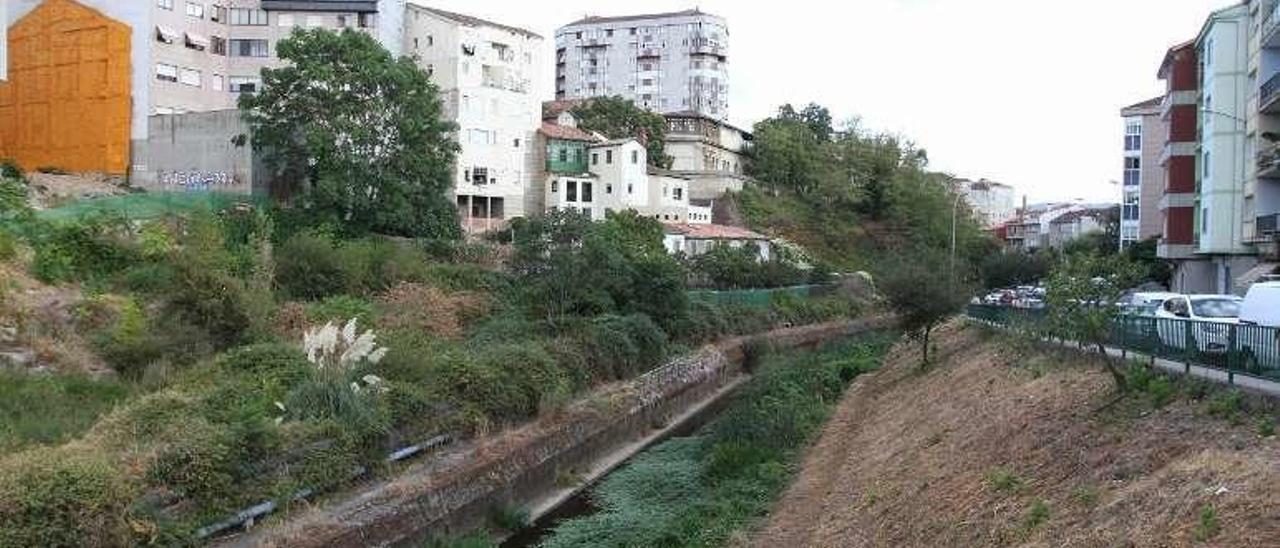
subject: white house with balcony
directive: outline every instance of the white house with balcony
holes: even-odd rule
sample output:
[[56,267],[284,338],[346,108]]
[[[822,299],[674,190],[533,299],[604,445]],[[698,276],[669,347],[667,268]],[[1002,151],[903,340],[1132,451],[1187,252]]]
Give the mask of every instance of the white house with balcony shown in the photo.
[[485,231],[501,228],[507,220],[536,212],[540,200],[530,192],[535,177],[540,175],[537,133],[541,125],[541,102],[537,96],[542,58],[542,37],[530,31],[470,16],[409,3],[405,16],[405,50],[440,88],[446,116],[459,125],[457,137],[461,147],[454,169],[454,196],[464,228],[470,231]]
[[[593,220],[603,220],[611,213],[631,210],[660,221],[680,223],[691,222],[701,223],[710,222],[710,207],[698,205],[691,209],[689,198],[689,181],[675,174],[655,169],[647,165],[647,149],[634,138],[595,141],[586,146],[587,172],[579,174],[571,173],[551,173],[545,189],[545,205],[548,210],[573,210],[585,213]],[[691,210],[695,215],[691,220]]]

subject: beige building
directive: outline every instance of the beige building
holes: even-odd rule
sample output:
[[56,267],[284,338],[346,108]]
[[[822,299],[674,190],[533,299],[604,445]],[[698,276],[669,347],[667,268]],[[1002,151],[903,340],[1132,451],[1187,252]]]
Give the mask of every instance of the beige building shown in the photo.
[[1168,124],[1162,116],[1163,96],[1125,107],[1121,112],[1125,128],[1121,193],[1121,224],[1120,245],[1122,249],[1135,242],[1160,237],[1164,229],[1159,204],[1164,194],[1165,180],[1165,170],[1161,162],[1168,133]]
[[665,142],[665,153],[672,158],[671,171],[690,180],[690,191],[692,198],[699,200],[713,200],[730,191],[741,191],[746,178],[744,157],[753,138],[750,133],[715,118],[694,112],[682,112],[664,115],[667,121],[667,134]]

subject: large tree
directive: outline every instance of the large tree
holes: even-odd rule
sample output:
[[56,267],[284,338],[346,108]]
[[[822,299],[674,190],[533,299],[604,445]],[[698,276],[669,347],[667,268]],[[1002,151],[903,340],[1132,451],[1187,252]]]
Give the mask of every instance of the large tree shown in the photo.
[[576,107],[572,111],[582,129],[597,132],[611,139],[635,138],[647,148],[648,164],[662,168],[669,168],[672,160],[665,154],[665,145],[667,124],[663,116],[643,109],[626,99],[616,96],[598,98],[586,101]]
[[1119,391],[1127,391],[1128,385],[1120,364],[1107,353],[1106,346],[1110,338],[1113,324],[1121,312],[1117,302],[1122,294],[1143,279],[1143,268],[1120,255],[1073,254],[1068,256],[1054,271],[1047,283],[1047,300],[1050,326],[1061,338],[1077,342],[1083,347],[1096,350]]
[[417,237],[457,237],[457,214],[447,195],[452,181],[452,165],[459,147],[450,135],[456,126],[443,119],[438,90],[410,58],[396,58],[368,34],[348,29],[340,33],[318,30],[298,30],[277,45],[277,53],[287,64],[284,68],[263,70],[263,88],[259,93],[242,95],[239,104],[252,129],[254,147],[263,152],[279,183],[292,192],[302,191],[297,205],[307,210],[309,221],[329,224],[347,234],[371,232]]

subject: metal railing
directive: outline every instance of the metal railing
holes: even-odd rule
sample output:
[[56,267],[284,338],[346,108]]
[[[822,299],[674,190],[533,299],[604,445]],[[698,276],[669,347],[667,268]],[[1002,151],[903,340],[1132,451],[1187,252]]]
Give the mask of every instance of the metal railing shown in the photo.
[[1280,91],[1280,72],[1269,78],[1266,82],[1261,85],[1259,89],[1259,108],[1265,110]]
[[1280,214],[1270,214],[1256,217],[1256,234],[1263,237],[1276,235],[1280,229],[1278,226],[1280,219]]
[[[1280,380],[1280,329],[1242,323],[1225,323],[1122,313],[1112,322],[1106,344],[1113,348],[1182,363],[1271,380]],[[969,305],[966,311],[968,317],[1015,330],[1044,339],[1063,339],[1050,327],[1046,310],[1023,309],[989,305]]]

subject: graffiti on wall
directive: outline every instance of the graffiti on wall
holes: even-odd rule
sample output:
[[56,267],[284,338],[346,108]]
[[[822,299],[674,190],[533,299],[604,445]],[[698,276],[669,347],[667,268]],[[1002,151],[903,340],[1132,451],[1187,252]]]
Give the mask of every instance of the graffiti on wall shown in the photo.
[[157,180],[160,186],[167,188],[175,188],[184,190],[195,191],[226,189],[239,186],[241,182],[235,174],[218,171],[159,171]]

